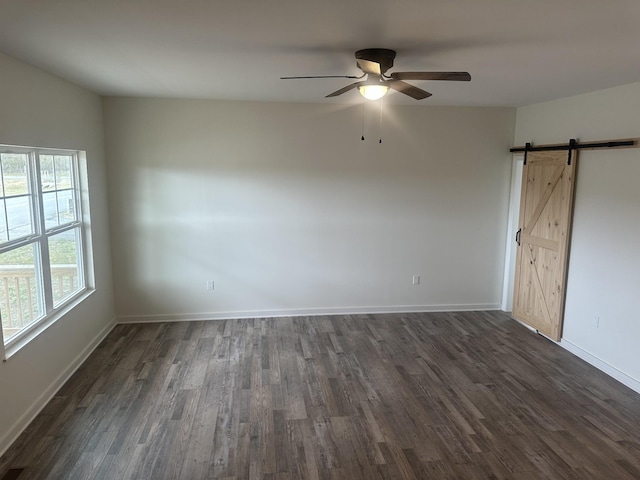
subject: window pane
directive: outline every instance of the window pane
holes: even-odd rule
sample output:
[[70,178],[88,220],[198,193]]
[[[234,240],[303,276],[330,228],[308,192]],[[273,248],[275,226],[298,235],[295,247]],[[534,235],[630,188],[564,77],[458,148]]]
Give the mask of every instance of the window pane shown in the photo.
[[43,311],[42,304],[42,291],[36,276],[35,259],[36,257],[34,253],[35,245],[31,244],[0,254],[0,311],[2,318],[2,326],[5,342],[21,330],[41,317]]
[[70,188],[72,187],[71,174],[72,173],[71,166],[71,156],[55,156],[55,166],[56,188],[57,190]]
[[45,228],[48,229],[59,225],[58,217],[57,202],[57,192],[53,191],[51,192],[47,192],[43,194],[43,206],[45,221]]
[[70,296],[82,289],[84,285],[81,285],[81,277],[79,274],[79,267],[80,263],[78,243],[80,232],[80,228],[75,228],[68,231],[49,237],[49,246],[53,300],[54,306],[57,306]]
[[61,225],[75,221],[76,217],[75,213],[75,209],[74,190],[63,190],[57,192],[57,197],[59,217],[59,221]]
[[28,163],[28,154],[2,154],[1,156],[4,186],[4,193],[6,196],[26,194],[29,192],[27,167]]
[[40,169],[42,188],[43,191],[53,191],[55,188],[55,181],[54,170],[53,155],[39,155],[40,163]]
[[32,223],[32,218],[30,197],[26,196],[21,197],[9,197],[5,199],[6,205],[6,211],[9,231],[8,234],[10,240],[12,240],[32,234],[34,231]]

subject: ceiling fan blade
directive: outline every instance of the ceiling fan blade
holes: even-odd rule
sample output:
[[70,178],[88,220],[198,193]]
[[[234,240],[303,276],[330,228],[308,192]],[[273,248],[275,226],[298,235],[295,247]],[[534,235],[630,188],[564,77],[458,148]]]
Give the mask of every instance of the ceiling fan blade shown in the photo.
[[335,97],[360,86],[363,82],[355,82],[351,84],[338,90],[327,95],[326,96],[325,98],[330,97]]
[[341,78],[356,79],[363,78],[364,74],[360,76],[343,76],[345,75],[337,76],[331,76],[333,75],[325,76],[294,76],[280,77],[280,79],[306,79],[327,78]]
[[395,72],[391,74],[391,78],[398,80],[435,80],[458,81],[470,81],[472,76],[467,72]]
[[430,97],[432,94],[426,91],[402,81],[398,80],[391,80],[385,83],[391,88],[399,92],[407,95],[417,100],[419,100]]
[[382,75],[381,67],[379,63],[363,59],[357,59],[357,64],[360,69],[367,74]]

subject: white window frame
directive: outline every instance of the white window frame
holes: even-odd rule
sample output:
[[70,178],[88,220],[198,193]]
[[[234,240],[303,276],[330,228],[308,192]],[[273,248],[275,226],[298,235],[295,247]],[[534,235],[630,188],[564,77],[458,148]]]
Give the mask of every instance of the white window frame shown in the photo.
[[[88,296],[92,291],[93,280],[92,276],[93,268],[89,265],[91,242],[88,234],[89,226],[86,168],[86,152],[71,150],[0,145],[0,153],[28,154],[28,171],[29,197],[34,233],[15,240],[11,240],[0,244],[0,254],[28,245],[34,245],[34,263],[36,279],[40,286],[39,303],[44,310],[39,318],[5,341],[2,328],[0,328],[0,356],[5,361],[11,356]],[[44,192],[41,179],[40,160],[41,155],[59,155],[71,157],[71,165],[73,180],[75,219],[62,225],[46,228],[44,209]],[[57,234],[77,230],[76,243],[78,289],[54,306],[53,285],[51,274],[49,251],[49,238]]]

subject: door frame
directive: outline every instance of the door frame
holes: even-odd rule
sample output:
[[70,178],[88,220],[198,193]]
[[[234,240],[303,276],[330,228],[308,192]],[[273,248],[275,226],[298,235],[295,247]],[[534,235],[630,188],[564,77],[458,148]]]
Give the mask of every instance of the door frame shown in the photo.
[[511,181],[509,203],[507,229],[506,236],[502,299],[501,304],[501,309],[506,312],[512,312],[514,289],[514,285],[516,266],[516,259],[515,236],[518,229],[518,225],[521,195],[522,178],[524,163],[524,154],[520,153],[513,154],[512,160]]

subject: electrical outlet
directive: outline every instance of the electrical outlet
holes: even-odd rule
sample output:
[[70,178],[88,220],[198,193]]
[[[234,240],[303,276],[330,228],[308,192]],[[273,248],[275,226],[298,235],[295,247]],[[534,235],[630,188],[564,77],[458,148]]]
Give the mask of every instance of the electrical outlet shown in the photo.
[[214,281],[212,280],[210,280],[206,282],[206,289],[211,291],[214,290]]
[[415,285],[419,285],[420,283],[420,276],[418,275],[413,275],[412,280],[412,284]]

